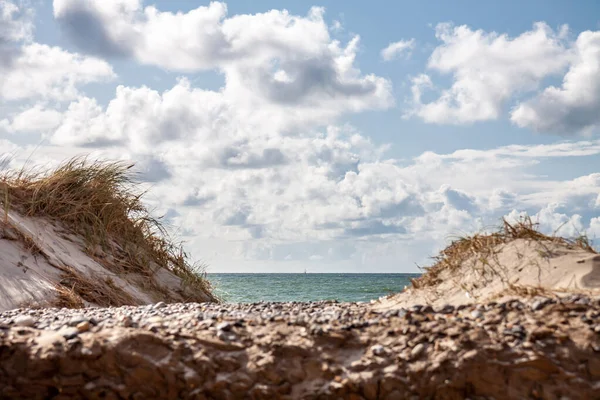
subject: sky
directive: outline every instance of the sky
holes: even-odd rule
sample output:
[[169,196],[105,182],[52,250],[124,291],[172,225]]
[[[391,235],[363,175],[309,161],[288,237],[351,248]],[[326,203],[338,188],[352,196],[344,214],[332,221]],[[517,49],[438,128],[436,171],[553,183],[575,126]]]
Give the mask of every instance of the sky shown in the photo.
[[599,244],[600,223],[600,3],[594,0],[517,2],[377,1],[243,1],[217,2],[194,1],[90,0],[0,0],[0,157],[8,169],[29,166],[51,167],[74,156],[133,162],[149,209],[163,220],[193,258],[208,266],[208,272],[417,272],[455,237],[496,228],[504,218],[513,222],[528,214],[544,232],[573,237],[584,233]]

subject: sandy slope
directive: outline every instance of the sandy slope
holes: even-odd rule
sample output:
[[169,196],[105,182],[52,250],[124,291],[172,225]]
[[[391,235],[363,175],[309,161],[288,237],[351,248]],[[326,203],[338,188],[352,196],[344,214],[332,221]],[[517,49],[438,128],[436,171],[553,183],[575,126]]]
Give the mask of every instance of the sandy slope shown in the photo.
[[[161,301],[185,301],[185,289],[180,278],[164,268],[155,268],[152,285],[147,284],[148,277],[143,277],[135,274],[119,275],[106,268],[104,264],[111,261],[111,256],[97,249],[92,257],[86,252],[83,238],[63,229],[59,223],[42,218],[25,217],[13,211],[6,214],[3,209],[0,220],[0,311],[26,306],[60,305],[60,297],[70,293],[77,297],[77,288],[73,294],[73,282],[75,278],[86,282],[95,288],[97,293],[84,294],[80,299],[86,306],[108,305],[95,303],[86,300],[94,297],[110,305],[111,296],[123,303],[113,305],[134,304],[146,304]],[[211,300],[206,296],[206,302]],[[88,290],[84,287],[80,290]]]
[[446,304],[460,305],[527,293],[550,292],[560,295],[562,293],[583,292],[592,295],[600,295],[600,255],[562,243],[518,239],[496,246],[490,255],[474,254],[454,270],[444,269],[431,284],[408,288],[401,293],[389,297],[378,302],[375,308],[406,307],[417,304],[439,306]]

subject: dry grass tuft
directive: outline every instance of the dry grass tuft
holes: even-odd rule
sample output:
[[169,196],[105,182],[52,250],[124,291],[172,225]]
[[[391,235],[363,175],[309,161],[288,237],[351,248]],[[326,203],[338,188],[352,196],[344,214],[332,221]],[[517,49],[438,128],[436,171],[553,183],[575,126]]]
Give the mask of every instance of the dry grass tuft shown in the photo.
[[74,269],[70,267],[60,267],[61,272],[61,280],[56,286],[59,296],[53,306],[71,308],[80,308],[84,307],[84,301],[103,307],[129,305],[139,305],[131,296],[122,289],[115,285],[111,278],[102,279],[98,277],[92,279],[85,277]]
[[[141,200],[142,193],[134,193],[136,183],[131,172],[132,165],[119,162],[90,162],[85,158],[73,158],[51,172],[37,172],[22,170],[11,173],[6,172],[0,178],[0,201],[5,212],[11,207],[23,215],[45,217],[59,221],[70,230],[84,237],[88,253],[94,253],[98,247],[112,256],[110,260],[103,260],[103,264],[114,272],[126,274],[135,273],[152,280],[156,268],[166,268],[182,279],[188,287],[189,301],[218,300],[212,295],[210,285],[206,279],[195,271],[181,247],[172,241],[160,221],[151,216]],[[152,286],[160,287],[155,281]]]
[[546,288],[537,286],[510,284],[506,289],[489,298],[490,302],[491,301],[507,297],[532,298],[537,297],[542,297],[558,299],[567,295],[580,294],[585,295],[590,297],[594,297],[594,292],[590,290],[575,288]]
[[433,258],[435,262],[433,266],[424,268],[425,272],[421,277],[411,280],[414,288],[433,286],[440,283],[440,275],[442,271],[448,270],[452,271],[456,270],[468,260],[476,260],[480,264],[494,270],[491,261],[495,258],[499,250],[499,245],[507,243],[517,239],[522,239],[539,243],[546,249],[545,253],[551,255],[552,253],[548,245],[557,244],[562,245],[569,249],[579,248],[592,253],[596,253],[589,240],[584,234],[571,240],[553,235],[552,236],[544,234],[539,231],[539,224],[533,222],[530,217],[525,217],[513,224],[503,219],[503,224],[499,231],[489,234],[477,234],[457,239]]

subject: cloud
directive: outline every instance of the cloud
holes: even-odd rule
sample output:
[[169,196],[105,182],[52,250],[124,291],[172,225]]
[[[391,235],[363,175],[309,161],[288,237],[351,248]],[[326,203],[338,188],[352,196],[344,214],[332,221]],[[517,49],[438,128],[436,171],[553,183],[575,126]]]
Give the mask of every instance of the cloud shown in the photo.
[[224,73],[227,91],[245,98],[250,102],[263,101],[290,106],[305,106],[313,108],[326,102],[333,107],[340,100],[351,106],[352,112],[368,108],[385,108],[393,103],[390,81],[373,75],[364,76],[353,66],[359,38],[355,36],[345,47],[330,37],[328,27],[323,18],[324,9],[312,7],[306,17],[290,15],[287,11],[274,10],[264,13],[228,17],[225,3],[213,2],[208,6],[202,6],[185,13],[162,12],[152,6],[142,8],[141,1],[123,0],[112,2],[98,1],[54,0],[54,16],[81,50],[104,57],[130,57],[141,63],[181,72],[190,72],[216,69]]
[[59,48],[36,43],[32,43],[22,47],[20,53],[13,61],[9,68],[0,69],[0,97],[7,100],[21,100],[35,97],[59,100],[63,101],[76,98],[79,94],[77,87],[87,83],[110,80],[115,77],[112,67],[105,62],[101,60],[67,52]]
[[33,14],[33,10],[29,8],[17,5],[12,2],[4,0],[0,0],[0,46],[9,42],[28,41],[32,40],[33,32],[33,24],[32,20]]
[[71,53],[59,48],[33,42],[33,10],[4,0],[0,0],[0,100],[16,101],[38,97],[56,100],[69,100],[78,96],[77,86],[92,82],[96,82],[114,78],[115,74],[110,66],[102,60]]
[[[69,1],[55,0],[53,4],[55,17],[60,21],[62,26],[74,44],[88,52],[101,57],[125,57],[133,51],[135,46],[134,40],[136,28],[132,26],[128,26],[127,22],[133,22],[128,18],[140,5],[140,1],[117,0],[109,2]],[[106,21],[113,21],[110,25]]]
[[411,53],[415,46],[415,39],[408,40],[402,40],[395,42],[390,43],[387,47],[381,50],[381,56],[384,61],[390,61],[400,56],[410,57]]
[[[153,148],[157,142],[182,140],[191,141],[193,147],[198,140],[205,144],[194,157],[204,159],[205,165],[238,167],[245,166],[262,167],[270,165],[281,165],[286,163],[286,157],[268,143],[283,133],[296,134],[332,120],[356,107],[355,98],[340,99],[335,105],[327,107],[331,99],[326,98],[310,107],[266,106],[258,108],[226,90],[218,92],[193,88],[188,80],[182,79],[172,88],[161,93],[146,87],[137,88],[118,86],[114,97],[105,108],[99,105],[95,99],[83,97],[69,104],[61,124],[52,136],[52,143],[57,144],[96,146],[112,146],[118,144],[136,148],[140,151]],[[209,148],[213,140],[220,142],[220,149]],[[257,143],[265,143],[266,148],[252,149]]]
[[47,109],[40,104],[38,104],[30,108],[28,108],[13,116],[12,121],[6,119],[0,120],[0,127],[11,133],[29,132],[38,133],[43,133],[51,131],[61,123],[62,113],[53,109]]
[[[562,205],[551,203],[541,209],[536,213],[530,216],[533,222],[538,224],[538,229],[542,232],[549,235],[557,235],[570,238],[577,237],[585,233],[586,229],[582,220],[581,215],[577,214],[568,215],[559,211]],[[521,212],[514,210],[506,216],[507,221],[512,222],[518,221],[523,217],[529,215],[525,212]],[[594,221],[590,220],[590,225],[591,229]]]
[[33,25],[32,20],[33,10],[28,8],[21,7],[11,2],[4,0],[0,0],[0,73],[5,69],[9,68],[13,62],[14,58],[20,53],[20,48],[15,43],[23,41],[31,41],[33,36]]
[[593,32],[586,31],[579,34],[574,46],[575,54],[574,60],[565,76],[561,87],[550,86],[534,98],[519,104],[512,110],[511,119],[517,126],[530,128],[536,131],[571,135],[583,132],[589,132],[598,127],[600,123],[600,72],[600,31]]
[[593,241],[594,239],[594,243],[598,243],[598,239],[600,239],[600,217],[594,217],[590,222],[590,226],[588,231],[587,232],[589,236]]
[[[516,94],[529,92],[537,89],[544,77],[559,74],[567,68],[572,58],[566,41],[568,30],[563,26],[557,33],[542,21],[534,24],[533,29],[513,38],[505,34],[473,30],[467,26],[454,26],[448,23],[438,24],[436,28],[436,37],[442,43],[432,52],[427,65],[428,69],[443,74],[451,74],[453,81],[451,88],[437,89],[428,74],[422,74],[412,80],[413,108],[405,115],[418,117],[429,123],[446,124],[465,124],[481,121],[498,119],[509,99]],[[438,99],[429,102],[423,102],[422,96],[425,90],[433,89],[439,93]]]

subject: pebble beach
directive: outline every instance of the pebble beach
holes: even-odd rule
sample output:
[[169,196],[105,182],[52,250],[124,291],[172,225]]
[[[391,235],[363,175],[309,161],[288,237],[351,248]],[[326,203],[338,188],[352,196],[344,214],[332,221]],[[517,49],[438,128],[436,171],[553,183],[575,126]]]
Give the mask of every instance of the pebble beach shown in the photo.
[[469,305],[433,307],[419,305],[380,312],[366,303],[311,302],[232,304],[188,303],[80,309],[17,309],[0,313],[0,398],[179,399],[420,399],[493,399],[508,398],[583,399],[600,398],[600,299],[579,295],[562,297],[535,297]]

